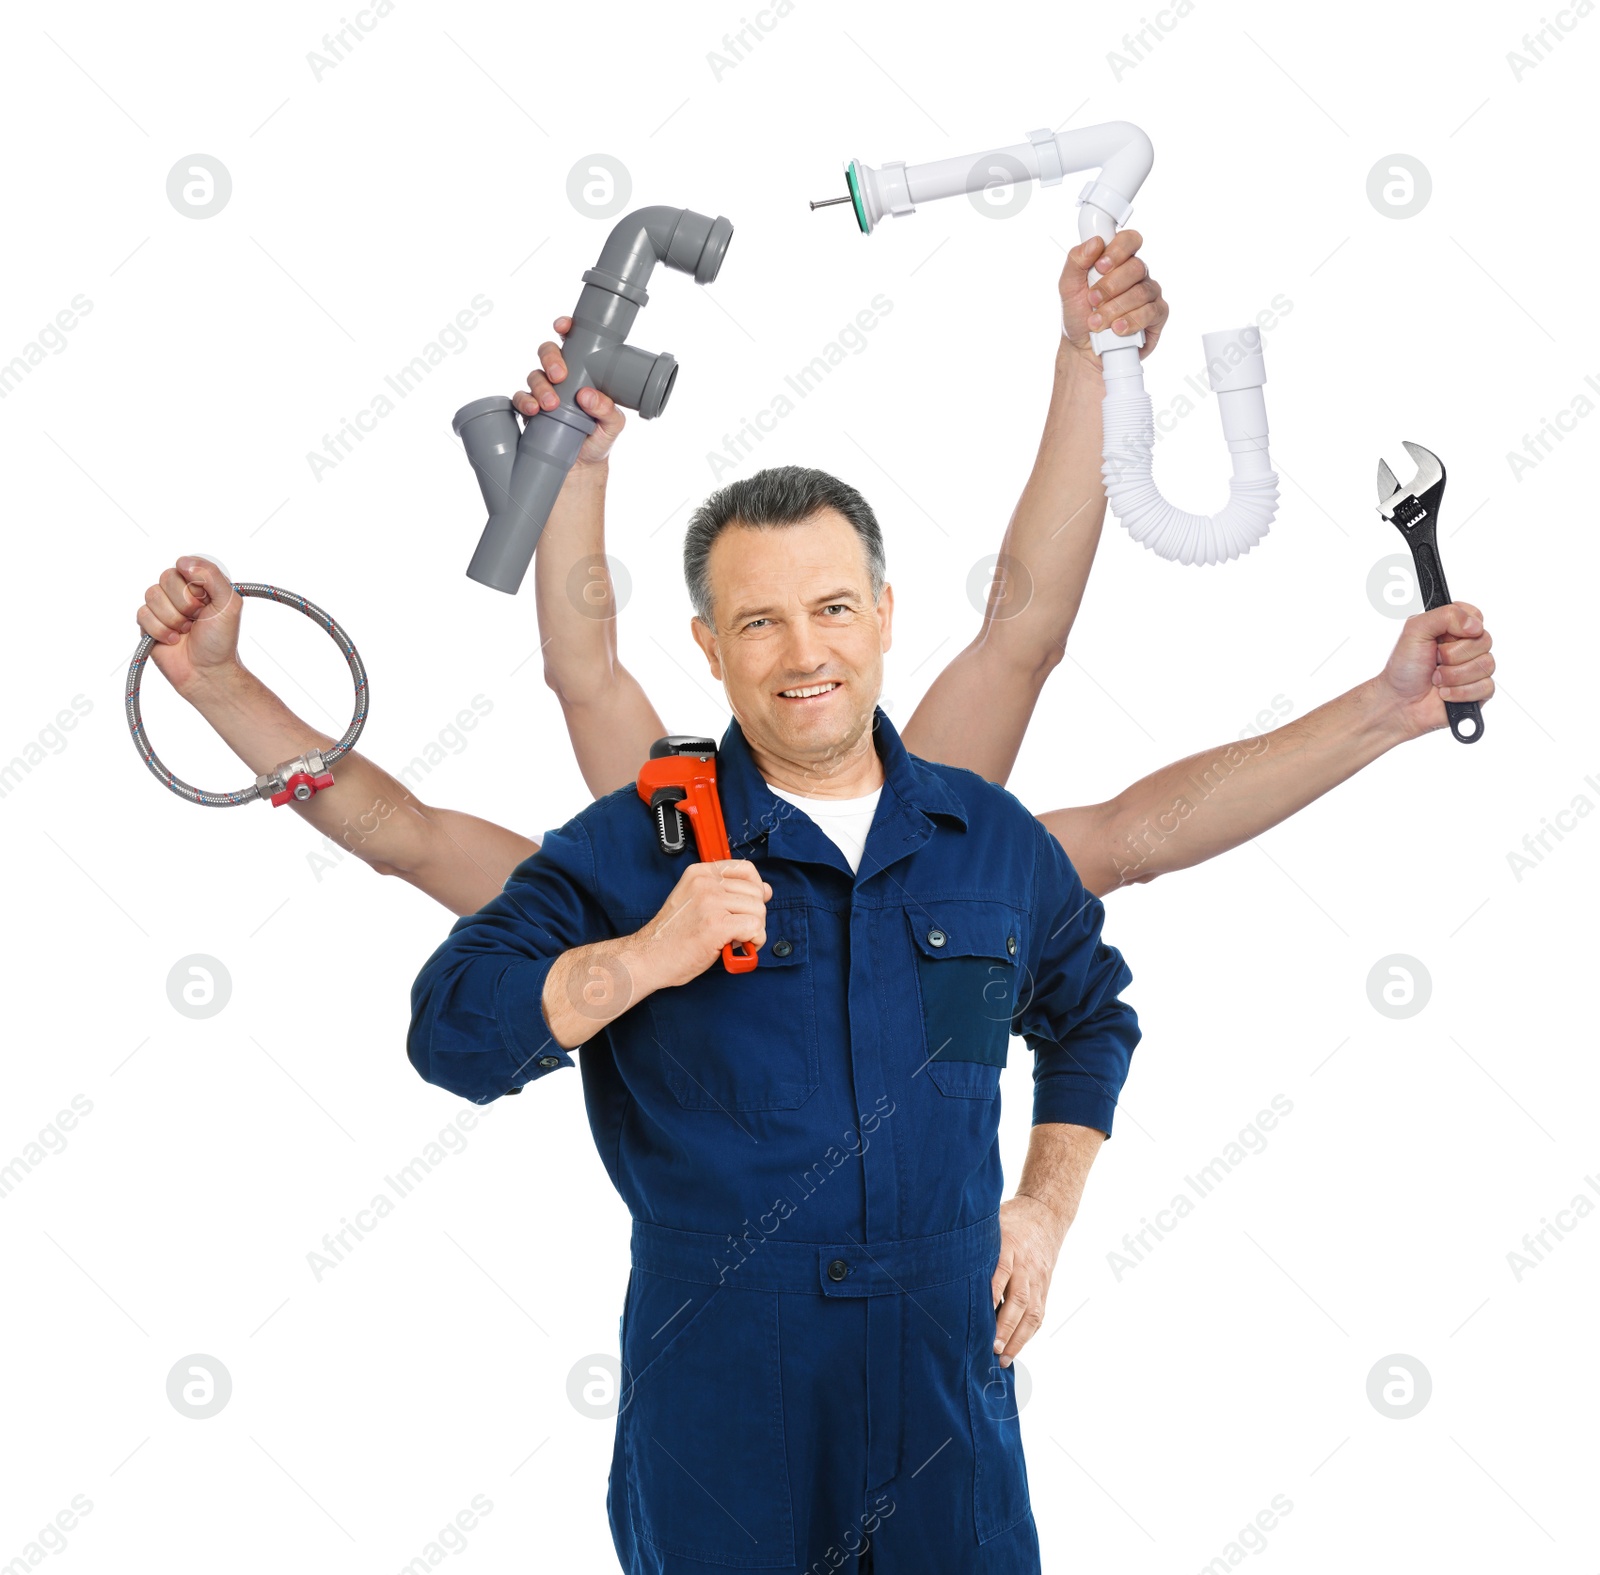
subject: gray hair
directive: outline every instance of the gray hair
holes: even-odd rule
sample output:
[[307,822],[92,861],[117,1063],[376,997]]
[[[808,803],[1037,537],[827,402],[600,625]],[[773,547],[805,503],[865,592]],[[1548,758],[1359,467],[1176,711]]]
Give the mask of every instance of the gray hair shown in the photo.
[[710,495],[689,518],[684,545],[684,571],[689,594],[697,617],[708,627],[714,627],[708,565],[712,543],[731,525],[761,528],[781,527],[801,523],[828,509],[836,510],[852,525],[860,540],[867,563],[874,603],[886,582],[886,561],[881,530],[871,507],[854,487],[820,470],[788,465],[764,469],[745,479],[732,482]]

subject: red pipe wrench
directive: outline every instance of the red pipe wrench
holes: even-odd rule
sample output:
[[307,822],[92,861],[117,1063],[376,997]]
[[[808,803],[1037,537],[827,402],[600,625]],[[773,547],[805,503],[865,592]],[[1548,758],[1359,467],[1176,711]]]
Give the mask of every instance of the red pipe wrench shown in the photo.
[[[654,815],[659,845],[669,856],[683,852],[687,842],[686,818],[692,826],[699,859],[703,862],[731,860],[732,856],[716,785],[716,746],[713,740],[689,735],[670,735],[655,742],[637,780],[637,791]],[[725,970],[736,975],[756,968],[759,954],[749,942],[730,942],[721,948]]]

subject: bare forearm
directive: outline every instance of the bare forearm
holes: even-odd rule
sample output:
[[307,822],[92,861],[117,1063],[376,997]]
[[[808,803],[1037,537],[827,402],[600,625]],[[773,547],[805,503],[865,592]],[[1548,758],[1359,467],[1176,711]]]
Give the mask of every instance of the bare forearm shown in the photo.
[[1373,678],[1301,718],[1254,739],[1203,750],[1147,776],[1104,805],[1041,816],[1045,825],[1061,840],[1087,889],[1096,896],[1203,862],[1258,835],[1292,815],[1413,734],[1378,680]]
[[552,1037],[566,1050],[577,1046],[657,990],[683,985],[717,964],[718,957],[729,944],[746,944],[758,951],[766,939],[765,916],[772,889],[747,860],[689,863],[658,913],[636,932],[572,948],[556,958],[547,972],[540,1000],[544,1021]]
[[1101,375],[1064,339],[1057,350],[1051,401],[1034,465],[1005,532],[981,628],[972,642],[951,661],[932,685],[905,729],[905,741],[913,753],[976,771],[993,781],[1006,781],[1043,683],[1060,659],[1080,605],[1101,532],[1106,502],[1101,476]]
[[[254,774],[263,774],[279,764],[311,749],[330,750],[337,738],[311,726],[290,709],[266,684],[236,661],[228,667],[211,670],[205,678],[192,682],[179,691]],[[355,778],[347,772],[343,780],[308,802],[318,808],[306,817],[321,827],[328,821],[327,806],[332,802],[349,800],[353,795],[344,790],[347,782],[353,786]]]
[[1045,1205],[1058,1220],[1063,1237],[1076,1215],[1091,1165],[1104,1142],[1106,1134],[1094,1128],[1064,1123],[1042,1123],[1032,1126],[1027,1154],[1016,1193],[1017,1197],[1030,1197]]
[[573,468],[553,508],[535,559],[535,598],[546,682],[558,697],[584,780],[596,797],[632,782],[653,741],[665,731],[647,695],[617,657],[617,603],[605,556],[604,509],[608,462]]
[[557,958],[547,974],[541,1002],[546,1025],[553,1039],[564,1049],[573,1049],[598,1033],[604,1027],[659,987],[648,948],[636,934],[571,949]]
[[1006,618],[985,617],[985,635],[1006,645],[1012,659],[1052,668],[1064,648],[1079,609],[1107,511],[1102,474],[1102,410],[1104,387],[1102,374],[1063,338],[1057,349],[1051,401],[1036,460],[1004,538],[1000,551],[1025,567],[1032,581],[1027,608]]
[[475,912],[500,893],[513,871],[540,848],[536,841],[487,820],[463,812],[424,805],[413,798],[399,813],[417,815],[416,844],[404,866],[394,866],[391,871],[458,915]]
[[[400,875],[458,914],[474,911],[499,892],[512,869],[537,848],[535,842],[475,817],[427,806],[400,782],[356,750],[336,762],[334,784],[304,802],[290,800],[288,806],[302,820],[382,873]],[[184,695],[255,775],[311,749],[330,749],[338,740],[306,723],[251,672],[237,665],[185,690]]]
[[604,461],[571,469],[552,509],[535,557],[535,599],[545,680],[562,701],[590,701],[611,687],[616,660],[616,599],[605,557],[604,508],[610,466]]

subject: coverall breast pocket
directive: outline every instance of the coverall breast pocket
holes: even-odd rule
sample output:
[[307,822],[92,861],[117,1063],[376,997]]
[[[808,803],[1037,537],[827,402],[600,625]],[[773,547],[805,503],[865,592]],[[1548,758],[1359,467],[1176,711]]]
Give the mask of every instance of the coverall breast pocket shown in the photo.
[[648,1000],[665,1081],[681,1107],[694,1110],[723,1111],[799,1108],[816,1091],[820,1077],[807,910],[768,907],[767,940],[754,971],[729,975],[720,958],[707,971],[684,985],[654,992]]
[[719,1566],[751,1569],[792,1567],[796,1556],[781,1394],[777,1293],[687,1284],[634,1269],[631,1283],[623,1355],[631,1375],[627,1406],[618,1420],[625,1451],[629,1498],[636,1536],[665,1552]]
[[1025,953],[1018,913],[1002,904],[979,901],[955,901],[906,909],[915,954],[926,1039],[926,1073],[942,1092],[953,1097],[984,1099],[997,1095],[1001,1070],[1006,1063],[1012,1021],[1018,1002],[1019,958]]

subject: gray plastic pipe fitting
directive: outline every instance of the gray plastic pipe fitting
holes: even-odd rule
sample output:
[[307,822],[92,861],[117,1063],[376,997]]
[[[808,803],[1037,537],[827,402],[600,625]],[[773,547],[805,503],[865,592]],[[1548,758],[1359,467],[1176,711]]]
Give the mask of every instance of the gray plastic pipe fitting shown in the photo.
[[689,210],[655,206],[628,213],[612,230],[595,267],[585,272],[571,332],[562,340],[568,375],[555,389],[560,402],[554,409],[542,409],[521,427],[510,398],[492,395],[462,407],[452,420],[476,474],[489,516],[467,572],[470,578],[511,595],[518,591],[555,501],[583,443],[598,424],[575,403],[578,389],[591,386],[649,420],[664,410],[677,376],[678,364],[670,353],[654,354],[625,343],[639,309],[648,303],[646,284],[657,262],[692,275],[700,285],[715,280],[734,229],[726,217],[709,218]]

